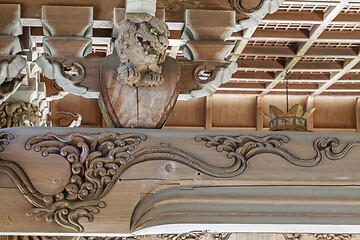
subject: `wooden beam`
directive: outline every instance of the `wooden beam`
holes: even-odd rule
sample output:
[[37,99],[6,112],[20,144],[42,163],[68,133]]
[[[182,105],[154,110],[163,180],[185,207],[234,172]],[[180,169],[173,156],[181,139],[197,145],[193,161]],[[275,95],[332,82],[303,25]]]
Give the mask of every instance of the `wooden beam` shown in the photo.
[[213,99],[213,95],[208,95],[210,96],[206,96],[206,107],[205,112],[206,110],[205,128],[207,130],[212,130],[212,117],[213,113],[212,109],[213,103],[212,105]]
[[344,68],[337,72],[332,73],[331,76],[330,80],[321,86],[318,90],[313,93],[313,97],[314,96],[320,95],[323,91],[327,89],[343,76],[347,73],[360,62],[360,57],[355,58],[346,60],[344,64]]
[[[251,46],[247,45],[241,54],[243,56],[259,56],[280,57],[296,57],[296,53],[291,47],[273,46]],[[322,47],[312,47],[303,55],[306,57],[329,57],[336,58],[334,57],[343,58],[352,58],[357,56],[357,51],[353,48],[338,48],[330,47],[326,48]]]
[[230,56],[229,61],[233,61],[235,62],[237,61],[239,57],[242,53],[248,42],[248,38],[250,38],[253,34],[255,31],[257,27],[255,26],[247,29],[243,30],[243,39],[236,42],[235,45],[232,56]]
[[[271,42],[280,41],[285,41],[304,42],[309,41],[309,31],[305,30],[295,30],[261,29],[257,29],[251,38],[247,39],[253,41],[273,41]],[[317,42],[324,42],[345,43],[358,42],[359,37],[357,31],[346,31],[346,34],[344,34],[344,31],[324,31],[316,41]],[[245,39],[238,33],[235,33],[228,39],[233,41]]]
[[260,110],[263,111],[263,96],[258,96],[257,99],[257,103],[256,107],[257,105],[256,114],[256,130],[259,131],[263,131],[264,124],[263,121],[264,117],[263,116],[260,112]]
[[292,11],[290,12],[288,11],[279,10],[272,14],[267,14],[264,19],[260,21],[260,25],[262,23],[309,23],[313,24],[317,23],[321,23],[323,19],[323,13],[319,12],[312,12]]

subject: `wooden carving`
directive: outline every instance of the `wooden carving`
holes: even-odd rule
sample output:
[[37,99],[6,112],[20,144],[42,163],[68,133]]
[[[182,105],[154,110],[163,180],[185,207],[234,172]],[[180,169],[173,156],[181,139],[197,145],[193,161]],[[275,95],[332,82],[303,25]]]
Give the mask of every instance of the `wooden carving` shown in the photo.
[[192,232],[177,234],[164,234],[158,235],[159,238],[163,240],[200,240],[205,238],[206,236],[211,235],[211,234],[206,231],[190,231]]
[[40,67],[43,71],[43,75],[51,79],[55,79],[57,84],[65,91],[81,96],[88,97],[88,89],[83,86],[79,86],[79,84],[86,76],[86,71],[84,67],[80,62],[66,61],[62,62],[56,61],[50,61],[43,56],[41,56],[35,61]]
[[284,240],[301,240],[302,236],[302,234],[294,233],[285,233],[287,234],[283,234],[284,238],[286,239]]
[[166,24],[158,18],[152,17],[148,20],[142,15],[135,15],[140,17],[133,20],[126,18],[121,22],[119,35],[115,42],[116,51],[120,60],[120,64],[118,68],[118,75],[117,80],[124,84],[140,86],[147,86],[162,85],[164,82],[164,78],[162,74],[162,67],[159,65],[164,62],[166,58],[166,50],[169,44],[168,38],[170,34],[170,32]]
[[0,105],[0,128],[18,127],[23,126],[35,126],[39,127],[45,125],[45,122],[42,117],[42,113],[40,111],[39,107],[32,104],[20,101],[15,103],[5,102]]
[[311,235],[315,237],[316,237],[317,240],[350,240],[350,239],[355,237],[355,235],[351,234],[309,234]]
[[[101,199],[109,193],[117,181],[127,169],[144,162],[165,160],[180,163],[207,175],[219,178],[228,178],[240,175],[247,169],[249,160],[258,154],[271,153],[279,156],[296,166],[313,167],[320,163],[325,155],[330,159],[335,160],[343,158],[354,147],[360,145],[360,143],[349,143],[339,152],[334,152],[334,148],[339,144],[338,139],[316,139],[313,144],[317,156],[312,159],[300,159],[281,146],[290,141],[289,137],[278,135],[270,135],[262,137],[242,135],[238,136],[198,136],[195,140],[199,142],[203,140],[208,148],[215,147],[218,152],[226,151],[227,157],[233,159],[233,163],[226,166],[219,167],[206,162],[187,152],[173,147],[166,143],[158,145],[143,145],[147,138],[144,134],[104,132],[96,133],[72,132],[65,134],[56,134],[50,133],[30,138],[25,145],[26,150],[33,149],[45,156],[52,154],[57,154],[65,158],[70,164],[71,176],[68,183],[62,191],[52,195],[47,195],[40,192],[35,188],[21,167],[12,161],[0,160],[0,170],[10,175],[26,198],[34,207],[27,213],[39,219],[44,218],[48,221],[54,221],[61,226],[78,231],[84,231],[83,227],[79,222],[79,218],[87,218],[90,222],[101,209],[107,204]],[[0,145],[8,144],[10,140],[14,138],[14,134],[2,133]],[[136,224],[132,227],[136,228]]]
[[[181,37],[188,40],[184,46],[183,55],[191,61],[180,61],[182,71],[181,80],[182,84],[179,99],[189,99],[199,97],[207,96],[213,93],[218,89],[220,85],[229,81],[233,73],[237,71],[237,63],[224,60],[234,47],[234,43],[225,40],[236,30],[235,17],[235,11],[198,10],[190,9],[186,11],[185,26]],[[212,16],[212,21],[208,21],[208,16]]]
[[248,161],[257,154],[268,153],[275,154],[283,158],[293,165],[304,167],[313,167],[318,165],[323,160],[325,156],[331,160],[338,160],[346,156],[353,147],[360,146],[360,142],[349,143],[339,152],[335,152],[334,148],[339,145],[339,140],[335,138],[331,138],[327,139],[323,138],[316,139],[313,143],[313,146],[316,153],[315,157],[311,159],[303,159],[296,156],[282,147],[283,143],[287,143],[291,140],[287,137],[282,135],[269,135],[264,137],[246,136],[200,136],[196,137],[196,141],[200,142],[202,141],[206,142],[206,146],[210,148],[214,147],[219,152],[227,152],[228,158],[235,158],[235,163],[231,169],[226,170],[227,173],[233,175],[238,175],[244,172],[248,167]]
[[143,128],[161,128],[164,124],[177,99],[180,85],[180,69],[176,60],[166,55],[166,50],[168,46],[168,37],[170,33],[166,24],[162,21],[154,17],[149,17],[149,14],[137,14],[133,13],[125,18],[121,23],[119,29],[120,34],[115,42],[116,54],[109,55],[103,61],[100,72],[100,89],[101,93],[100,106],[105,119],[110,127]]
[[240,30],[255,26],[264,18],[266,14],[270,13],[271,14],[278,10],[279,6],[286,0],[265,0],[255,1],[259,3],[258,4],[254,6],[253,4],[249,4],[252,6],[243,6],[243,0],[228,0],[230,4],[236,12],[246,17],[244,18],[239,20],[238,23],[240,26]]
[[0,103],[3,103],[5,101],[19,88],[25,77],[25,75],[20,73],[26,66],[26,59],[20,56],[16,56],[10,60],[3,59],[0,63]]
[[80,114],[72,114],[74,113],[59,111],[61,112],[56,112],[56,114],[52,115],[49,116],[49,121],[52,121],[52,126],[55,127],[78,127],[81,125],[82,117]]

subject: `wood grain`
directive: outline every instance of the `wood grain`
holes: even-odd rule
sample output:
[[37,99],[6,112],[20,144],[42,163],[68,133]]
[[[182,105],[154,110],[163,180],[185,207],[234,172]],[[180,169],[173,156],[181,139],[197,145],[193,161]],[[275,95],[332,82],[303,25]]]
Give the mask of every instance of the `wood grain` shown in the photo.
[[169,113],[176,101],[180,85],[179,84],[180,70],[175,60],[168,57],[166,61],[162,64],[163,74],[165,81],[163,85],[150,87],[135,87],[123,84],[116,80],[119,61],[116,55],[114,54],[109,56],[105,59],[101,68],[101,77],[100,81],[102,100],[105,109],[102,109],[109,117],[113,123],[107,123],[111,126],[120,127],[161,128],[165,122]]

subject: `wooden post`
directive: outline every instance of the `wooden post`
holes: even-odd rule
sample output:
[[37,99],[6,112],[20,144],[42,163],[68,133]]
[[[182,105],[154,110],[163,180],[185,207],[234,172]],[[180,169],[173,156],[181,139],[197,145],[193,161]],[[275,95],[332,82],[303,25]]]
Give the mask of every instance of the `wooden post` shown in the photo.
[[205,128],[207,130],[212,130],[212,107],[213,95],[210,95],[206,97],[206,107],[205,112],[206,110]]
[[263,96],[258,96],[257,98],[257,102],[256,107],[257,105],[256,116],[256,130],[259,131],[263,131],[263,125],[264,127],[263,120],[264,118],[260,112],[260,110],[263,111]]
[[355,111],[356,119],[356,132],[360,132],[360,98],[358,97],[357,96],[355,109],[356,113]]
[[[312,116],[311,114],[307,120],[307,130],[309,131],[313,131],[314,126],[314,122],[313,117],[314,114],[312,114]],[[309,112],[314,106],[314,97],[308,97],[307,100],[306,108],[306,112]]]

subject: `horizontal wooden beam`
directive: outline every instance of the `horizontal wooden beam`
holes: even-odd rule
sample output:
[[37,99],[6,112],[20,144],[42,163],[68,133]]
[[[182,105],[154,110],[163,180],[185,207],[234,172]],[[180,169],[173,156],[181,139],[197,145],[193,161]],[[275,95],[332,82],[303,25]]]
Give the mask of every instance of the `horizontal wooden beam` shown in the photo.
[[[255,41],[287,41],[304,42],[309,40],[309,31],[305,30],[285,30],[263,29],[257,29],[252,37],[248,38],[248,40]],[[315,42],[324,42],[349,43],[353,42],[355,43],[359,42],[359,37],[357,31],[325,31]],[[228,40],[240,40],[244,39],[240,33],[234,33]]]
[[[292,47],[272,46],[267,45],[263,46],[255,46],[247,45],[241,54],[241,56],[259,56],[282,57],[297,57],[296,53]],[[323,57],[340,58],[352,58],[356,56],[358,49],[354,48],[350,48],[320,47],[312,47],[303,55],[306,57],[319,58]]]

